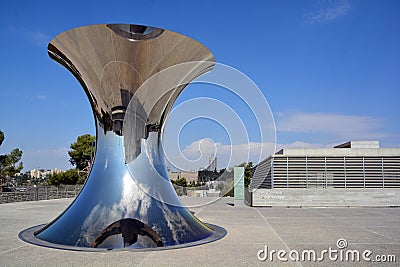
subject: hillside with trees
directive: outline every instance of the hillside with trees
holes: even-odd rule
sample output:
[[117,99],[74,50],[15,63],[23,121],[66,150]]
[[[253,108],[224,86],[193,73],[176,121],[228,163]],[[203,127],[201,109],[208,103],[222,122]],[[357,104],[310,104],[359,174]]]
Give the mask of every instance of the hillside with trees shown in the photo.
[[[15,148],[8,154],[4,154],[0,155],[0,184],[4,184],[8,182],[9,182],[10,178],[14,176],[15,174],[20,172],[23,168],[23,164],[21,160],[23,153],[19,148]],[[0,129],[0,146],[1,146],[5,138],[4,131],[3,133]]]
[[48,182],[51,185],[57,185],[64,184],[68,185],[81,184],[85,183],[87,177],[90,171],[95,151],[94,141],[95,143],[95,137],[88,134],[78,136],[76,141],[70,145],[70,151],[67,152],[70,157],[70,162],[75,168],[66,171],[62,173],[55,173],[49,177]]

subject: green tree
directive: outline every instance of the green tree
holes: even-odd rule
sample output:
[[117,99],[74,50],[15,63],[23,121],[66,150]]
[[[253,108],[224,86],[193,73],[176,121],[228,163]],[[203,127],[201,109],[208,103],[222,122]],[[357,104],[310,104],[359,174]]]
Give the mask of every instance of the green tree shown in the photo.
[[172,180],[171,182],[176,185],[179,186],[185,187],[187,186],[187,182],[186,178],[182,177],[184,178],[179,178],[175,180]]
[[249,187],[251,182],[252,174],[252,170],[253,164],[252,162],[248,162],[245,167],[244,174],[244,185],[245,187]]
[[[0,155],[0,177],[11,177],[15,174],[20,172],[23,168],[23,163],[18,161],[20,161],[23,153],[20,149],[16,148],[15,148],[8,154]],[[0,146],[4,140],[4,134],[0,129]]]
[[63,179],[63,173],[55,173],[51,175],[50,175],[48,179],[48,184],[53,185],[57,185],[61,184],[61,182]]
[[245,187],[249,187],[251,182],[252,174],[252,170],[253,164],[254,163],[250,162],[247,163],[244,162],[237,166],[240,167],[244,167],[244,185]]
[[4,139],[4,134],[0,129],[0,147]]
[[49,184],[54,185],[58,185],[62,184],[73,185],[77,184],[80,179],[82,178],[77,169],[70,169],[65,172],[61,173],[55,173],[49,177],[48,182]]
[[88,134],[84,134],[86,135],[78,136],[77,141],[70,145],[71,150],[68,153],[70,157],[70,161],[72,165],[74,165],[77,169],[82,170],[89,170],[91,162],[90,163],[92,152],[93,154],[93,149],[92,145],[95,140],[95,137]]

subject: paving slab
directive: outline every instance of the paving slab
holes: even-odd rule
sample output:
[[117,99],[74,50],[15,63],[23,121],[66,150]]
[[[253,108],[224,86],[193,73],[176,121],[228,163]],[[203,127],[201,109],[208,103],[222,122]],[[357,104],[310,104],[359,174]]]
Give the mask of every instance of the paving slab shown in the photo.
[[[200,220],[221,226],[227,230],[227,235],[218,241],[198,246],[172,250],[135,252],[129,251],[89,252],[80,252],[46,248],[25,243],[18,238],[18,233],[28,227],[49,222],[57,216],[71,203],[72,199],[66,199],[0,204],[0,266],[268,266],[373,266],[378,262],[353,262],[333,261],[327,258],[322,261],[283,261],[278,259],[276,254],[279,250],[290,253],[314,250],[317,254],[330,247],[339,250],[336,243],[338,239],[344,238],[348,245],[342,251],[353,250],[372,250],[374,255],[394,255],[397,262],[386,262],[383,266],[398,266],[400,261],[400,208],[274,208],[234,207],[232,198],[212,199],[208,200],[186,197],[181,200]],[[264,261],[257,258],[264,256],[265,247],[275,251],[273,262],[268,259]]]

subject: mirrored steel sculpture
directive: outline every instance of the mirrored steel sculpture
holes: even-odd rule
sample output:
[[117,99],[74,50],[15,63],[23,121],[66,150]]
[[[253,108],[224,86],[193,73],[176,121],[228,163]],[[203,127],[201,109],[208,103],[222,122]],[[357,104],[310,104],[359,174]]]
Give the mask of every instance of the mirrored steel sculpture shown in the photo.
[[41,245],[71,249],[90,248],[102,248],[111,249],[128,247],[136,249],[145,248],[175,247],[209,242],[225,235],[225,230],[217,226],[204,224],[182,205],[169,179],[165,168],[161,140],[164,124],[171,108],[178,96],[191,80],[213,68],[215,62],[212,53],[200,43],[183,35],[162,29],[138,25],[116,24],[107,24],[76,28],[62,33],[52,40],[48,46],[49,56],[64,66],[77,78],[88,97],[95,117],[97,136],[95,160],[84,188],[70,206],[57,218],[49,224],[30,228],[20,234],[21,238],[29,242]]

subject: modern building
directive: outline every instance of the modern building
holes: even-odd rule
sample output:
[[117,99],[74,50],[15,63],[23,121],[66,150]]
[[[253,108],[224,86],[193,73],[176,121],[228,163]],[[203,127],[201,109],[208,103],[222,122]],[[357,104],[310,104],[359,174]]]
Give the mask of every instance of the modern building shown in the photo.
[[58,169],[44,170],[46,169],[34,169],[29,171],[32,178],[37,179],[44,178],[57,173],[61,173],[65,171]]
[[[326,198],[328,202],[342,202],[345,206],[349,198],[359,195],[360,202],[356,199],[351,203],[361,203],[361,199],[365,199],[365,203],[376,203],[391,195],[395,196],[397,202],[400,198],[400,160],[400,148],[380,148],[379,141],[351,141],[346,143],[338,145],[333,148],[291,148],[283,149],[267,158],[254,167],[251,185],[253,192],[253,198],[260,203],[268,203],[273,205],[280,202],[289,205],[291,200],[298,205],[312,199],[313,203],[320,203],[319,199]],[[336,190],[318,190],[320,189],[338,189]],[[366,199],[366,197],[373,198],[372,201]]]
[[352,141],[330,148],[295,148],[283,149],[261,162],[256,166],[252,180],[252,188],[330,188],[400,188],[400,148],[379,148],[379,141]]

